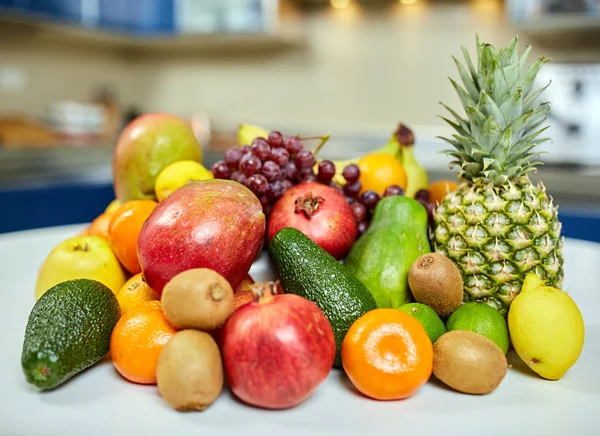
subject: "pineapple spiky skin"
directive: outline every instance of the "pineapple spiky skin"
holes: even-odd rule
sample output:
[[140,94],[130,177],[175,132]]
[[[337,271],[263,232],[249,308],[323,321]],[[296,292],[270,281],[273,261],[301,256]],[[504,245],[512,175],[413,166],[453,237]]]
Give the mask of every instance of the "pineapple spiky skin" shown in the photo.
[[434,213],[435,230],[432,235],[434,250],[447,256],[457,265],[462,274],[464,285],[464,301],[478,301],[487,303],[506,315],[510,305],[519,292],[526,275],[533,271],[550,286],[561,288],[563,277],[563,267],[561,227],[557,210],[543,185],[535,186],[526,175],[504,187],[497,187],[492,184],[474,184],[464,183],[455,191],[448,194]]
[[464,87],[451,79],[467,116],[462,116],[445,105],[454,120],[443,118],[455,131],[451,139],[441,138],[455,147],[445,152],[454,158],[450,166],[458,165],[461,184],[458,190],[448,193],[434,213],[434,222],[431,237],[434,250],[448,256],[461,271],[464,284],[464,301],[477,301],[486,302],[506,315],[513,300],[519,293],[527,273],[534,272],[549,285],[560,288],[563,280],[563,242],[558,212],[542,184],[535,186],[527,175],[539,164],[536,146],[547,140],[539,137],[547,128],[544,124],[549,107],[548,103],[536,101],[546,87],[533,91],[534,80],[539,70],[548,59],[541,57],[529,67],[524,68],[530,47],[520,57],[518,53],[518,40],[516,36],[506,47],[498,49],[477,39],[477,63],[472,62],[467,50],[463,47],[466,67],[454,58]]

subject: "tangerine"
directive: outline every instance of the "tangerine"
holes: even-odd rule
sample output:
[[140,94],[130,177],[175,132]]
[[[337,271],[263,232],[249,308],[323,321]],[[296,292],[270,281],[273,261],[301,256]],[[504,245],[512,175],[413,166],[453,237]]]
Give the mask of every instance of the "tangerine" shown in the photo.
[[406,191],[407,181],[407,175],[405,169],[398,159],[391,155],[384,153],[371,153],[361,158],[357,164],[360,170],[361,193],[371,189],[382,197],[386,188],[391,185],[397,185]]
[[141,267],[138,260],[137,253],[137,244],[140,232],[144,223],[151,214],[158,203],[152,200],[132,200],[124,203],[114,212],[109,225],[109,240],[115,254],[123,266],[132,274],[136,274],[141,272]]
[[150,301],[159,300],[160,298],[156,292],[145,282],[141,273],[138,273],[130,278],[121,288],[116,294],[121,310],[121,314],[123,315],[127,313],[131,310],[144,303]]
[[93,235],[101,237],[105,239],[105,240],[109,240],[109,236],[108,232],[109,226],[112,216],[112,215],[105,212],[94,219],[90,225],[88,229],[88,235]]
[[409,397],[428,381],[432,373],[433,359],[433,346],[426,331],[417,319],[397,309],[382,308],[369,311],[353,323],[343,340],[341,349],[343,368],[354,386],[363,394],[376,400],[395,400]]
[[132,382],[142,384],[156,384],[156,370],[160,354],[164,346],[177,331],[170,325],[165,318],[159,301],[150,301],[138,306],[121,316],[113,330],[110,341],[110,350],[111,358],[116,369],[123,377]]

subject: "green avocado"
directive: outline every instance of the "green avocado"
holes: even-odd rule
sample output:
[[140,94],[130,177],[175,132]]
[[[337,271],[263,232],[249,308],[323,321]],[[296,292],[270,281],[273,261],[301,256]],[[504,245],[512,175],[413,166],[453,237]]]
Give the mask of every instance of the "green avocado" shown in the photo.
[[367,312],[376,308],[376,304],[372,296],[362,283],[351,274],[333,257],[301,232],[293,228],[283,228],[274,235],[268,247],[269,254],[275,271],[285,292],[298,295],[315,303],[323,312],[330,322],[334,333],[336,344],[336,354],[334,367],[342,368],[341,349],[342,342],[349,328],[356,320]]
[[413,300],[408,283],[408,273],[411,266],[419,256],[432,251],[428,238],[428,217],[425,207],[412,198],[397,195],[383,198],[376,206],[371,222],[366,232],[356,241],[344,262],[345,267],[366,286],[380,308],[397,308]]
[[101,360],[109,351],[111,333],[120,316],[120,308],[116,297],[110,289],[98,281],[86,279],[78,279],[63,282],[56,285],[41,296],[31,311],[26,328],[22,351],[21,364],[27,382],[42,390],[52,389],[62,384],[80,372]]

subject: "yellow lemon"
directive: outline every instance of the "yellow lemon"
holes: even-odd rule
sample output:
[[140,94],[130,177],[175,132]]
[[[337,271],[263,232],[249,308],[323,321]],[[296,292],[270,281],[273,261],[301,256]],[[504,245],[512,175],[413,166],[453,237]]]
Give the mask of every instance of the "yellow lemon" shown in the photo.
[[581,354],[584,341],[584,322],[579,309],[571,297],[562,290],[547,286],[531,272],[527,277],[520,293],[511,304],[508,316],[508,325],[512,343],[520,358],[535,372],[542,377],[551,380],[559,380],[575,364]]
[[164,168],[157,177],[155,184],[155,195],[160,202],[174,191],[190,181],[213,179],[213,173],[196,161],[185,160],[176,162]]
[[138,273],[130,278],[117,293],[116,296],[119,303],[122,316],[134,308],[146,302],[150,301],[159,300],[159,295],[143,280],[142,273]]

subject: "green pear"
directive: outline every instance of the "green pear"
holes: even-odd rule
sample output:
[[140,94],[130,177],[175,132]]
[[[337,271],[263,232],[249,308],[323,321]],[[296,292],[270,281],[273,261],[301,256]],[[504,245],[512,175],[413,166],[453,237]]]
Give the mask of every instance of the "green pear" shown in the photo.
[[121,202],[139,199],[145,199],[156,200],[155,193],[155,181],[159,173],[167,166],[177,161],[190,160],[202,163],[203,154],[202,149],[189,123],[173,115],[164,113],[151,113],[141,116],[132,121],[119,136],[113,159],[113,181],[116,198]]

